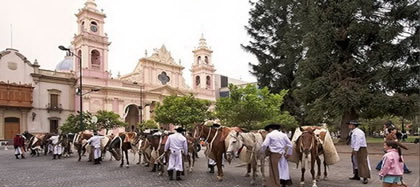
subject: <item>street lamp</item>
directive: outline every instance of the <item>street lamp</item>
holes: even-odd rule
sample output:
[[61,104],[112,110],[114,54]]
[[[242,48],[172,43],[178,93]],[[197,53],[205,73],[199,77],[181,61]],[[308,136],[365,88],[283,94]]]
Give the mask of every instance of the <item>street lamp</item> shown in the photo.
[[141,124],[143,121],[143,110],[146,106],[150,106],[150,104],[145,104],[143,107],[143,103],[144,91],[143,93],[144,86],[139,84],[140,83],[134,82],[134,84],[139,85],[140,91],[140,102],[138,107],[140,115],[139,113],[139,123]]
[[73,53],[70,49],[65,47],[61,45],[58,47],[60,50],[67,51],[69,55],[75,56],[78,60],[79,62],[79,83],[80,83],[78,92],[80,101],[80,110],[79,108],[80,114],[79,113],[80,118],[80,126],[83,131],[83,117],[82,113],[83,109],[83,103],[82,96],[83,98],[82,89],[82,62],[81,57]]

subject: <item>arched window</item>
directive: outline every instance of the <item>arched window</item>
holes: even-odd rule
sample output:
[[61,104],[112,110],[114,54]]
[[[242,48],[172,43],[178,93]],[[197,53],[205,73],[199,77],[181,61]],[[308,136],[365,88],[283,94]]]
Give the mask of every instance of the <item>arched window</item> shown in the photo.
[[195,82],[196,86],[199,86],[200,84],[200,76],[196,76],[195,78]]
[[197,63],[200,64],[201,62],[201,56],[198,56],[197,59]]
[[96,22],[92,21],[90,25],[90,30],[93,32],[97,32],[98,28],[98,24]]
[[205,63],[208,64],[209,62],[208,63],[208,58],[209,57],[205,56]]
[[210,76],[207,76],[206,79],[206,88],[209,89],[211,85],[211,80]]
[[92,50],[91,55],[91,62],[92,68],[99,69],[101,64],[100,59],[100,55],[99,51],[95,50]]

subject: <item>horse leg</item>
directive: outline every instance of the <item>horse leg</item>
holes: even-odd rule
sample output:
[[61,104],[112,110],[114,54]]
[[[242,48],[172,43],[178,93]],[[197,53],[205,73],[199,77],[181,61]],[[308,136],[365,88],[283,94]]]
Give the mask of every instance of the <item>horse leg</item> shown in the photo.
[[312,176],[312,180],[313,184],[312,187],[317,187],[316,183],[317,181],[316,182],[315,171],[315,161],[316,159],[315,154],[312,154],[311,157],[311,169],[310,171]]
[[[327,180],[327,164],[326,164],[325,160],[323,161],[323,165],[324,165],[324,180]],[[325,158],[324,158],[325,159]]]
[[304,186],[304,180],[305,182],[304,177],[306,164],[307,158],[302,158],[304,159],[301,159],[301,180],[300,185],[303,186]]
[[245,175],[243,176],[246,177],[250,177],[251,169],[251,164],[247,164],[247,170]]
[[217,177],[218,181],[222,181],[223,180],[223,176],[222,163],[223,157],[222,153],[218,153],[216,157],[216,163],[218,171],[218,175]]
[[256,175],[257,166],[258,164],[256,160],[253,160],[252,163],[252,174],[251,185],[254,185],[256,180],[257,174]]
[[128,154],[128,150],[123,151],[125,152],[126,160],[126,168],[129,168],[129,161]]
[[316,159],[317,164],[318,168],[317,176],[316,179],[317,180],[319,181],[321,174],[321,160],[319,156],[317,156]]
[[265,186],[266,179],[265,178],[265,158],[260,158],[260,165],[261,163],[260,167],[260,171],[262,176],[262,186]]

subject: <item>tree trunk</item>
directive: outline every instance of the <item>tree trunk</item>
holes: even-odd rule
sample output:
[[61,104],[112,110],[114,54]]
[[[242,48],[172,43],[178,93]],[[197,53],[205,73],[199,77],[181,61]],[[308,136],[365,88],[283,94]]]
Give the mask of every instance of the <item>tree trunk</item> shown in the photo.
[[350,111],[348,111],[344,112],[342,117],[340,131],[340,138],[339,142],[342,143],[346,143],[349,133],[349,129],[347,123],[348,121],[352,120],[356,120],[358,119],[358,115],[353,107]]

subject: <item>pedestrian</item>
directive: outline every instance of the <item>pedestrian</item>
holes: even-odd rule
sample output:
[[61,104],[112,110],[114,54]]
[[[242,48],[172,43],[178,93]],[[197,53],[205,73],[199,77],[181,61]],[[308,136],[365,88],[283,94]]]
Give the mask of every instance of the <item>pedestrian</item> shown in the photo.
[[380,178],[383,180],[382,186],[385,187],[395,187],[398,182],[402,182],[403,170],[403,166],[404,164],[403,159],[401,154],[401,150],[397,141],[386,141],[384,144],[384,149],[386,152],[382,159],[383,162],[382,167],[379,173]]
[[358,126],[360,125],[357,121],[353,120],[352,120],[348,122],[347,123],[350,130],[351,130],[350,135],[350,142],[352,150],[351,161],[352,161],[353,171],[354,176],[348,179],[353,180],[359,180],[363,177],[363,184],[367,184],[368,182],[368,178],[370,178],[370,169],[368,157],[367,145],[366,141],[365,134]]
[[[397,137],[397,129],[395,127],[391,127],[389,128],[388,129],[388,134],[385,138],[385,142],[388,141],[393,141],[397,143],[399,147],[404,149],[407,150],[408,150],[408,147],[400,143]],[[404,173],[409,174],[413,171],[409,170],[405,163],[404,163],[403,167],[404,169]],[[379,171],[383,165],[382,160],[377,164],[376,169]]]
[[169,154],[169,159],[167,171],[169,176],[169,180],[173,180],[173,172],[175,169],[176,173],[176,180],[182,180],[180,177],[181,173],[183,170],[183,163],[182,156],[188,154],[188,151],[187,140],[181,132],[186,131],[181,127],[177,127],[174,134],[169,135],[166,143],[164,149],[165,153]]
[[25,159],[24,153],[25,151],[24,147],[25,143],[25,139],[20,134],[16,134],[16,135],[13,140],[13,144],[15,149],[15,155],[16,159],[19,159],[19,156],[21,156],[21,159]]
[[287,135],[280,131],[281,126],[278,124],[270,124],[265,127],[265,130],[269,132],[266,136],[261,148],[260,152],[266,152],[268,147],[269,163],[269,178],[267,182],[267,186],[281,186],[285,187],[287,185],[293,185],[290,177],[288,165],[287,161],[288,157],[292,154],[292,144]]
[[52,148],[53,154],[53,159],[56,159],[58,156],[58,159],[61,159],[61,155],[62,155],[63,148],[60,141],[59,142],[59,138],[60,136],[58,135],[52,135],[49,139],[49,141],[51,141]]
[[386,136],[390,133],[389,132],[388,128],[395,128],[395,126],[392,122],[392,121],[389,120],[385,122],[384,125],[383,129],[384,135],[384,141],[386,140]]
[[92,146],[94,155],[94,165],[98,164],[102,164],[99,162],[102,160],[101,157],[102,156],[101,149],[101,141],[103,137],[96,132],[98,131],[94,131],[94,136],[87,140],[87,144],[88,143]]

